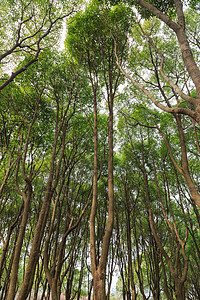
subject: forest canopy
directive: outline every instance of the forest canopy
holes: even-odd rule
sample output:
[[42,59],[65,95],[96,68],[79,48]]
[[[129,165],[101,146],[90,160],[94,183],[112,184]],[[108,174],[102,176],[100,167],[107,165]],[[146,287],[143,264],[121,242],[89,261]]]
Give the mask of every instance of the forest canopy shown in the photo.
[[77,1],[59,0],[5,0],[0,3],[0,214],[0,300],[47,299],[92,299],[96,300],[117,299],[163,299],[200,299],[200,166],[198,162],[200,157],[200,12],[199,1],[168,0],[164,1],[146,0]]

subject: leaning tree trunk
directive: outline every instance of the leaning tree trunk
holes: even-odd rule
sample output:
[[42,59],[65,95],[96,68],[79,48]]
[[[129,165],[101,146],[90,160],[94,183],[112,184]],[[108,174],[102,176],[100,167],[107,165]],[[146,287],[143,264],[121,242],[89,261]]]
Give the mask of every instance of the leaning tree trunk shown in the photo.
[[10,280],[9,287],[7,295],[6,300],[13,300],[15,297],[17,280],[18,276],[18,272],[20,259],[21,250],[22,248],[25,231],[27,223],[28,216],[29,210],[29,205],[30,201],[26,196],[24,192],[24,208],[22,220],[21,222],[18,236],[14,252],[14,257],[12,267],[11,279]]

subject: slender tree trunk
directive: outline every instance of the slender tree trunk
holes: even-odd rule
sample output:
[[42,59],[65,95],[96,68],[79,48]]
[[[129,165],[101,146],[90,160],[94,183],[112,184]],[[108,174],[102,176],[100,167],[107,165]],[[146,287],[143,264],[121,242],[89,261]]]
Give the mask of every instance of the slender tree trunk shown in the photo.
[[91,300],[92,291],[93,287],[93,279],[90,283],[89,285],[88,283],[88,300]]
[[180,115],[175,117],[176,120],[179,132],[179,136],[181,149],[181,160],[182,164],[183,174],[184,177],[190,192],[192,200],[196,203],[196,204],[200,209],[200,194],[197,189],[194,183],[190,174],[189,167],[188,159],[187,154],[186,143],[183,130],[181,117]]
[[161,253],[165,258],[166,259],[169,270],[173,278],[175,285],[175,295],[177,300],[181,300],[185,299],[184,296],[184,284],[186,280],[186,276],[188,267],[188,260],[186,260],[185,256],[184,258],[185,254],[183,254],[184,262],[185,263],[184,268],[183,274],[181,274],[179,278],[178,275],[178,266],[177,259],[179,259],[180,244],[178,244],[176,251],[176,258],[175,267],[173,267],[172,261],[168,255],[165,251],[161,243],[161,241],[157,231],[154,225],[152,212],[151,210],[150,201],[150,197],[148,187],[148,182],[147,175],[145,169],[144,170],[144,177],[146,189],[147,205],[148,203],[149,219],[150,227],[155,239],[157,245],[161,252]]
[[97,109],[96,102],[95,100],[94,107],[94,164],[93,185],[93,196],[92,207],[90,217],[90,246],[91,264],[92,268],[93,284],[93,300],[105,300],[105,271],[106,270],[102,269],[101,264],[97,265],[96,257],[95,242],[95,219],[97,207],[97,191],[98,169],[98,149],[97,151],[98,146],[97,125]]
[[93,288],[94,300],[98,299],[96,293],[100,292],[99,291],[99,284],[100,276],[97,275],[96,249],[95,244],[95,219],[97,208],[97,198],[98,170],[98,132],[97,128],[98,124],[97,117],[97,107],[96,96],[94,93],[94,126],[93,130],[94,142],[94,156],[93,177],[93,191],[92,206],[90,216],[90,249],[91,263],[91,267],[93,279]]
[[[70,300],[71,298],[72,283],[73,282],[74,272],[72,271],[69,276],[70,276],[67,281],[67,287],[65,292],[66,300]],[[72,267],[73,269],[73,266]]]
[[46,200],[43,204],[37,224],[33,240],[32,246],[28,263],[25,275],[21,289],[17,299],[20,300],[25,300],[28,295],[30,289],[31,289],[34,277],[35,271],[36,266],[39,258],[40,250],[40,246],[44,231],[46,224],[47,217],[50,204],[50,200]]
[[23,243],[28,216],[29,210],[30,197],[28,200],[24,192],[24,197],[23,195],[24,201],[24,207],[22,219],[20,226],[19,232],[16,244],[15,246],[13,263],[12,264],[12,271],[10,280],[9,287],[7,295],[6,300],[13,300],[15,297],[16,291],[16,287],[18,275],[19,264],[21,251]]
[[167,298],[167,299],[172,300],[173,300],[173,296],[171,294],[168,286],[168,282],[165,268],[165,263],[164,265],[162,254],[160,254],[161,268],[162,268],[163,278],[164,279],[163,286],[165,294]]
[[[65,147],[65,137],[66,131],[68,124],[68,122],[72,115],[71,114],[64,127],[63,125],[64,119],[60,126],[58,129],[59,110],[59,106],[57,103],[57,117],[56,122],[54,142],[53,146],[51,159],[50,166],[49,176],[45,193],[44,198],[35,230],[31,249],[26,271],[24,278],[17,300],[22,300],[26,299],[32,286],[34,278],[36,266],[39,259],[41,243],[44,233],[48,216],[51,200],[53,193],[58,183],[58,179],[59,175]],[[61,151],[56,170],[54,165],[55,163],[56,151],[57,147],[58,139],[61,129],[63,129]],[[55,180],[54,178],[55,173]],[[54,179],[54,183],[53,180]]]
[[[129,281],[131,286],[132,296],[132,300],[135,300],[136,298],[136,293],[134,280],[133,275],[132,258],[132,252],[131,235],[130,219],[130,215],[129,204],[127,201],[127,237],[128,255],[128,273]],[[125,200],[128,201],[128,199]]]
[[107,291],[106,298],[107,300],[110,299],[111,288],[113,276],[114,271],[114,267],[115,257],[116,257],[114,248],[115,248],[114,242],[112,240],[112,248],[111,261],[108,267],[109,271],[107,272],[109,272],[107,280],[108,284],[107,282]]
[[3,241],[3,245],[2,252],[0,260],[0,278],[1,278],[3,271],[4,265],[6,261],[6,258],[9,247],[9,244],[12,232],[13,232],[13,230],[16,226],[19,220],[21,213],[23,209],[23,204],[22,204],[19,212],[18,215],[13,223],[14,224],[11,224],[8,230],[6,241]]
[[98,178],[97,149],[98,144],[97,133],[97,112],[96,99],[94,102],[94,164],[93,187],[93,196],[92,207],[90,217],[90,250],[92,271],[93,281],[93,294],[94,300],[105,300],[106,296],[105,289],[106,269],[110,240],[112,233],[114,221],[114,204],[113,169],[113,97],[112,93],[108,102],[109,104],[109,122],[108,126],[109,130],[109,143],[108,166],[108,196],[109,200],[108,215],[106,227],[105,232],[103,239],[101,255],[99,265],[96,260],[95,239],[95,219],[97,207],[97,182]]
[[159,256],[158,256],[156,243],[157,242],[153,241],[153,255],[155,268],[155,272],[154,289],[154,298],[155,300],[159,300],[160,298],[160,275],[159,260]]

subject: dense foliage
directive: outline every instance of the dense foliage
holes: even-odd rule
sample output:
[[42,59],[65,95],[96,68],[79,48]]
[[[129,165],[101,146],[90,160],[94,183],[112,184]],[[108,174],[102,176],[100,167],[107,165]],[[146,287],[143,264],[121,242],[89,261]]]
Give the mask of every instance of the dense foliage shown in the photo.
[[[200,128],[199,13],[199,1],[182,1],[178,0],[162,1],[85,1],[29,1],[7,0],[1,2],[0,31],[0,247],[0,299],[50,299],[60,299],[61,294],[67,299],[91,299],[94,293],[94,300],[117,299],[200,299],[200,293],[200,176]],[[60,47],[65,33],[64,47]],[[99,296],[98,284],[101,290]]]

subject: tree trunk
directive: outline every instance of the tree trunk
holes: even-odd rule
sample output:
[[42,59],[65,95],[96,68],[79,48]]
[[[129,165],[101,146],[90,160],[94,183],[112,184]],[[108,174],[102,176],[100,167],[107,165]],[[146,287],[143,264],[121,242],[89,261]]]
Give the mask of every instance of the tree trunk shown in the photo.
[[[176,23],[173,21],[166,15],[160,11],[154,6],[148,3],[147,1],[143,0],[136,0],[136,4],[137,3],[142,6],[148,10],[153,14],[160,19],[169,27],[174,31],[177,37],[180,47],[184,63],[190,76],[196,87],[198,97],[199,95],[200,97],[200,71],[195,61],[189,44],[185,30],[185,22],[182,3],[180,0],[175,0],[176,9],[178,18],[178,22]],[[199,107],[197,108],[198,112],[200,109]],[[200,102],[199,105],[197,105],[200,106]]]
[[[14,222],[9,227],[6,239],[6,241],[3,241],[3,245],[2,252],[0,260],[0,279],[1,277],[3,272],[3,268],[6,261],[7,252],[9,248],[9,246],[11,235],[13,231],[14,228],[16,227],[21,215],[21,213],[23,209],[23,204],[22,204],[18,214]],[[14,244],[16,244],[15,242]]]
[[185,298],[184,284],[178,279],[179,280],[175,280],[175,296],[177,300],[184,300]]
[[17,299],[19,300],[23,300],[27,298],[29,292],[32,286],[35,272],[35,269],[38,262],[40,251],[40,246],[44,231],[46,224],[47,217],[50,204],[50,199],[49,202],[44,201],[36,227],[34,236],[32,246],[28,263],[24,279],[22,285],[22,286]]
[[109,143],[108,166],[108,196],[109,200],[108,215],[106,227],[105,232],[103,239],[101,255],[99,265],[96,260],[95,237],[95,220],[97,208],[97,192],[98,170],[98,161],[97,150],[98,146],[97,127],[97,107],[96,98],[94,98],[94,160],[94,164],[93,187],[93,194],[92,207],[90,217],[90,245],[91,265],[93,280],[93,288],[94,300],[105,300],[105,285],[106,269],[108,254],[109,246],[113,228],[114,220],[114,195],[113,172],[113,101],[114,95],[111,93],[108,100],[109,110],[109,122],[108,126],[109,130]]
[[[58,128],[58,110],[57,112],[57,117],[55,129],[55,134],[50,165],[49,175],[46,189],[44,197],[38,220],[36,226],[29,258],[24,278],[17,300],[22,300],[26,299],[32,286],[34,278],[36,266],[39,259],[41,243],[44,233],[48,216],[51,199],[53,193],[58,183],[58,178],[64,151],[64,139],[66,131],[66,126],[64,129],[62,140],[61,152],[57,166],[56,171],[54,165],[55,161],[57,144],[60,131],[63,126],[63,122],[60,128]],[[53,183],[54,174],[54,170],[56,174],[54,182]]]
[[106,299],[105,288],[105,273],[100,269],[100,265],[93,276],[93,284],[94,282],[93,289],[93,300],[104,300]]
[[[128,255],[128,282],[131,286],[132,296],[132,298],[130,293],[130,299],[135,300],[136,298],[136,292],[135,287],[133,270],[132,263],[132,251],[131,234],[130,217],[130,213],[128,199],[126,199],[127,203],[127,237]],[[128,289],[130,289],[130,286],[128,286]]]
[[94,300],[96,299],[95,296],[98,283],[96,272],[96,263],[97,265],[96,258],[95,237],[95,219],[97,208],[97,194],[98,174],[98,144],[97,117],[97,108],[96,95],[94,92],[94,126],[93,130],[94,142],[94,156],[93,177],[93,191],[92,206],[90,214],[90,247],[91,267],[93,279],[93,282]]
[[172,261],[166,252],[161,242],[160,237],[154,224],[152,210],[151,211],[150,198],[149,189],[148,185],[148,181],[146,171],[144,165],[144,160],[143,162],[144,178],[146,190],[146,196],[148,208],[149,217],[149,221],[150,227],[156,242],[157,246],[159,249],[161,253],[165,258],[170,272],[173,278],[175,285],[175,293],[176,299],[181,300],[185,299],[184,296],[184,284],[186,280],[186,278],[188,267],[188,261],[185,255],[185,253],[183,253],[184,249],[182,249],[183,258],[185,263],[183,272],[179,275],[179,279],[177,276],[178,272],[177,269],[179,265],[180,261],[179,258],[180,244],[177,245],[176,253],[175,266],[174,268]]
[[[178,20],[179,29],[175,30],[179,43],[184,63],[190,76],[196,87],[198,97],[199,95],[200,97],[200,71],[194,59],[193,54],[190,47],[185,30],[185,20],[182,1],[178,0],[173,1],[175,2]],[[199,107],[197,109],[199,114]],[[200,102],[199,104],[198,106],[200,106]]]
[[60,298],[60,293],[58,284],[57,280],[53,279],[52,282],[51,287],[50,285],[51,296],[51,300],[59,300]]
[[92,291],[93,287],[93,279],[88,286],[88,300],[91,300]]
[[6,300],[13,300],[15,297],[17,280],[18,276],[19,263],[20,259],[21,250],[23,243],[24,236],[25,234],[25,230],[27,222],[29,210],[29,206],[31,194],[27,199],[25,193],[23,193],[24,203],[24,207],[22,219],[20,226],[19,232],[15,248],[14,253],[14,257],[12,265],[12,270],[9,287],[7,295]]

